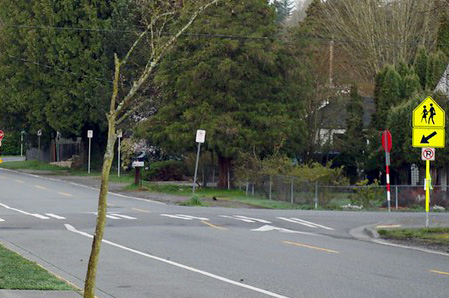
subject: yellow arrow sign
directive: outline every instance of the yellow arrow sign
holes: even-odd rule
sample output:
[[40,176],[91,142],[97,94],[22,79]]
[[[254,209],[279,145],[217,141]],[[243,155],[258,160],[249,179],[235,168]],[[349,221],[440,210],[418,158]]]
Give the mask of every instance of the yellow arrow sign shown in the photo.
[[412,119],[412,123],[413,127],[424,128],[445,128],[445,111],[430,97],[428,97],[423,101],[414,109]]
[[434,128],[430,129],[426,128],[413,128],[412,145],[414,147],[418,147],[425,148],[423,147],[436,148],[445,148],[445,128]]

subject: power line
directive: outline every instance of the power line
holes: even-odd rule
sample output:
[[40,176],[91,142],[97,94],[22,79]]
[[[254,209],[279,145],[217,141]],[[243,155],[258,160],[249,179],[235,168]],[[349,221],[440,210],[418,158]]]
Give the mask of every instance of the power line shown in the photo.
[[[345,38],[333,38],[324,36],[312,35],[304,35],[295,37],[289,36],[290,37],[278,35],[272,36],[262,36],[240,35],[227,34],[205,33],[183,33],[182,37],[189,37],[225,39],[262,41],[269,40],[276,41],[274,40],[290,42],[305,40],[314,40],[320,42],[327,43],[331,41],[344,44],[358,42],[373,42],[370,40],[355,39]],[[65,31],[82,31],[87,32],[91,31],[96,32],[125,33],[135,33],[139,34],[145,31],[118,29],[90,28],[70,27],[44,26],[18,25],[3,25],[3,27],[9,27],[23,29],[51,29]],[[418,38],[407,42],[390,40],[375,41],[375,43],[379,45],[393,45],[416,44],[423,43]],[[172,36],[176,33],[166,32],[162,32],[161,36]],[[136,27],[142,29],[145,27]]]
[[9,57],[18,61],[21,61],[26,63],[31,64],[44,68],[54,70],[75,76],[80,77],[80,76],[85,78],[92,79],[93,79],[100,82],[104,82],[108,83],[113,84],[113,81],[108,80],[100,78],[94,77],[84,74],[79,74],[72,71],[66,69],[58,68],[58,67],[40,63],[35,61],[31,61],[27,59],[18,57],[8,54],[8,58]]

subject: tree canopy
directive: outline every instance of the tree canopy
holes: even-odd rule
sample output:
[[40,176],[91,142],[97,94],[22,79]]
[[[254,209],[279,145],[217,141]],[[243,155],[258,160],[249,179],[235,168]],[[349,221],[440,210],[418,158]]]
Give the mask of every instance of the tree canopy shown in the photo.
[[[191,34],[222,36],[224,38],[191,37],[180,40],[176,48],[161,64],[155,80],[160,87],[160,99],[157,106],[157,113],[151,117],[141,126],[140,133],[150,139],[150,143],[160,146],[169,151],[179,153],[193,150],[195,130],[200,128],[206,130],[206,148],[216,153],[222,166],[221,179],[225,179],[230,163],[240,151],[253,151],[263,156],[272,154],[280,150],[294,149],[301,140],[301,105],[287,67],[290,62],[280,43],[271,39],[277,32],[274,9],[264,0],[253,0],[238,2],[227,1],[220,4],[215,10],[201,16],[191,29]],[[252,36],[247,39],[239,39],[239,35]]]

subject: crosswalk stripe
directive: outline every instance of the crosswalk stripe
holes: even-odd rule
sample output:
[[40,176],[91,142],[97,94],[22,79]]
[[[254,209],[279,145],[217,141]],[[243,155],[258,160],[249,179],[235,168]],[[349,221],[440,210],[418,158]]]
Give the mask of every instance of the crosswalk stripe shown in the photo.
[[131,220],[137,219],[137,218],[125,215],[119,214],[118,214],[112,213],[114,214],[109,214],[116,217],[119,217],[127,219],[133,219]]
[[48,213],[44,214],[50,217],[56,218],[57,219],[62,219],[60,220],[65,219],[67,218],[61,216],[50,213]]
[[311,222],[296,218],[292,218],[292,219],[297,220],[304,223],[314,225],[314,226],[322,228],[328,230],[333,230],[335,229],[322,225]]

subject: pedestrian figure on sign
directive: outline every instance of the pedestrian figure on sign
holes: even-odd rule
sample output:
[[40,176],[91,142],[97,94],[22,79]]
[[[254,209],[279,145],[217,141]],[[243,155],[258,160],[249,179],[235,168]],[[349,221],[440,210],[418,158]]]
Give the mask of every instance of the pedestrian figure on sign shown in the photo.
[[424,120],[425,123],[427,123],[427,116],[428,112],[425,105],[423,107],[422,117],[421,122]]
[[429,111],[430,115],[428,121],[428,123],[429,125],[431,120],[433,124],[435,124],[434,119],[435,114],[436,116],[435,108],[434,108],[432,103],[430,103],[430,107]]

